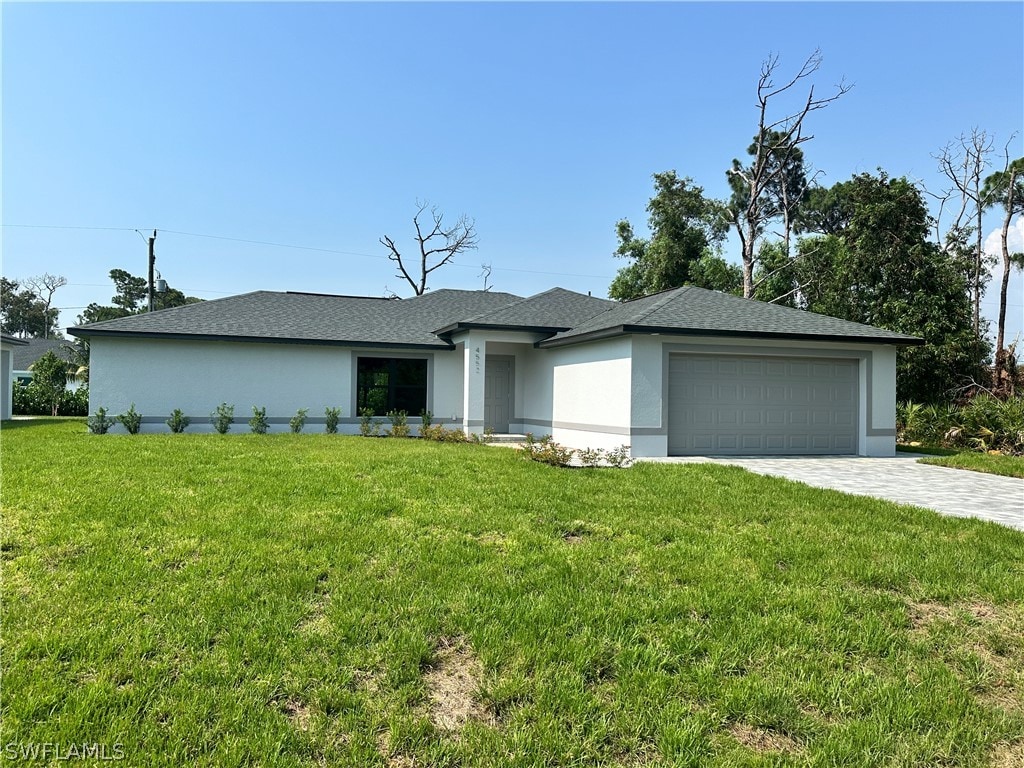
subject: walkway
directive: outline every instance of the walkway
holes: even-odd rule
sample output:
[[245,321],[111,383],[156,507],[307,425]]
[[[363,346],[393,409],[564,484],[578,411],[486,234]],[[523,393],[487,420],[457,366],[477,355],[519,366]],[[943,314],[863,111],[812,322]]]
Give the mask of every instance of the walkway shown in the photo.
[[678,457],[642,459],[646,461],[674,463],[711,462],[738,466],[756,473],[783,477],[817,487],[833,489],[853,494],[871,496],[932,509],[944,515],[981,518],[1024,531],[1024,480],[962,470],[919,464],[920,455],[900,453],[894,458],[834,457]]

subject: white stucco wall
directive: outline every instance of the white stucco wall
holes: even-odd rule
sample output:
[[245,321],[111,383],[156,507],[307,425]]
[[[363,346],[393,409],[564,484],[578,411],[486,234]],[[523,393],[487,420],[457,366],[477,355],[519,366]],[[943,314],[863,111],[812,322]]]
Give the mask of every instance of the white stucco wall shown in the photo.
[[632,341],[628,336],[542,351],[544,351],[545,369],[549,367],[552,384],[551,434],[556,441],[575,448],[613,448],[630,443],[632,370],[631,350]]
[[145,431],[166,431],[163,421],[177,407],[192,419],[189,431],[210,431],[209,414],[222,402],[234,405],[236,422],[232,431],[246,430],[253,406],[266,407],[268,418],[289,418],[300,408],[308,408],[310,417],[322,417],[325,407],[342,407],[343,416],[351,417],[351,356],[349,350],[336,347],[271,344],[93,338],[90,353],[90,413],[104,406],[111,415],[125,412],[133,402],[138,413],[158,420],[156,424],[144,423]]
[[7,348],[0,348],[0,419],[6,420],[11,418],[12,414],[13,386],[13,351]]

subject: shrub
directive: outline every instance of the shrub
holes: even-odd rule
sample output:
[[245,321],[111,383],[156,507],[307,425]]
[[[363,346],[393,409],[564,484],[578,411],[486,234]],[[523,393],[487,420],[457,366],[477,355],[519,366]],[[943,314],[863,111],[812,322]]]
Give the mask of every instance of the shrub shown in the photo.
[[266,434],[269,428],[269,423],[266,417],[266,408],[258,408],[254,405],[252,408],[253,414],[252,418],[248,422],[253,434]]
[[529,432],[522,452],[529,459],[554,466],[566,467],[572,465],[574,459],[583,467],[593,468],[605,466],[620,468],[628,467],[633,462],[629,455],[630,447],[626,444],[610,450],[586,448],[577,451],[554,442],[549,435],[537,440]]
[[292,433],[297,434],[301,432],[305,424],[308,411],[308,409],[298,409],[296,415],[289,420],[289,426]]
[[618,468],[624,468],[632,465],[632,460],[630,456],[630,446],[623,444],[616,448],[605,452],[605,460],[611,467]]
[[[53,404],[47,391],[33,380],[27,384],[14,383],[12,389],[12,413],[16,415],[53,415]],[[57,403],[57,416],[88,416],[89,392],[88,387],[83,386],[75,390],[64,389],[60,394]]]
[[93,434],[106,434],[111,426],[117,422],[114,418],[108,418],[106,409],[101,407],[97,409],[96,413],[87,419],[87,424],[89,431]]
[[539,440],[535,440],[532,434],[528,433],[526,439],[523,450],[526,457],[535,461],[561,467],[569,466],[574,456],[574,451],[553,441],[550,435],[545,436]]
[[341,413],[341,409],[336,407],[327,407],[325,410],[325,428],[327,433],[332,434],[336,434]]
[[955,449],[959,448],[983,451],[996,450],[1010,454],[1024,454],[1024,398],[1016,397],[1001,401],[984,392],[961,405],[923,405],[905,402],[897,405],[897,437],[900,442],[915,443]]
[[62,393],[58,407],[58,415],[67,416],[88,416],[89,392],[88,386],[81,386],[74,390],[66,390]]
[[190,422],[189,417],[185,416],[181,410],[182,409],[174,409],[172,412],[171,417],[165,422],[170,429],[172,433],[183,433]]
[[366,407],[360,410],[360,434],[365,437],[380,436],[380,423],[374,419],[374,412],[372,408]]
[[134,403],[132,403],[127,413],[121,414],[117,417],[117,421],[123,425],[129,434],[134,435],[139,433],[141,427],[142,417],[135,409]]
[[430,427],[432,423],[432,419],[433,415],[431,411],[423,409],[425,410],[421,410],[420,415],[422,427]]
[[419,433],[421,438],[434,441],[448,443],[465,443],[468,439],[465,432],[460,428],[447,429],[442,425],[428,425],[420,428]]
[[225,434],[229,431],[231,426],[234,422],[234,405],[229,405],[222,402],[211,415],[211,422],[218,433]]
[[392,425],[389,431],[389,436],[403,438],[408,437],[410,433],[410,428],[407,422],[407,412],[403,410],[393,410],[388,412],[387,416],[391,422]]

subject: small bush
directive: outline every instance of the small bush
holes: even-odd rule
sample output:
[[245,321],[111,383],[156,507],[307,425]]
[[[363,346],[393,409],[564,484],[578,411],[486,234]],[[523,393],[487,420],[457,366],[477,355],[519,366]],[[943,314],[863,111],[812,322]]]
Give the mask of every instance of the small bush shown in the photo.
[[253,434],[266,434],[269,428],[269,423],[266,416],[266,408],[259,408],[252,406],[253,415],[248,422]]
[[389,431],[389,436],[403,438],[408,437],[410,433],[410,428],[407,422],[407,412],[403,410],[393,410],[388,412],[387,416],[392,425]]
[[337,434],[338,425],[341,415],[341,409],[336,407],[327,407],[325,410],[325,429],[328,434]]
[[605,452],[605,460],[611,467],[618,468],[624,468],[632,465],[632,459],[630,456],[630,450],[631,446],[623,444],[616,448]]
[[571,449],[554,442],[549,434],[539,440],[535,440],[532,434],[528,433],[524,446],[523,451],[527,458],[536,461],[554,466],[564,467],[570,465],[575,452]]
[[371,437],[380,436],[380,423],[374,419],[374,412],[372,408],[366,407],[360,411],[360,434],[365,437]]
[[554,442],[550,435],[537,440],[528,432],[523,451],[526,457],[535,461],[561,467],[572,466],[574,460],[581,466],[591,468],[604,467],[625,468],[632,463],[629,453],[631,447],[625,444],[610,450],[588,448],[579,450],[574,450]]
[[107,417],[107,409],[100,407],[94,415],[88,417],[87,424],[89,431],[93,434],[106,434],[110,428],[116,423],[116,419]]
[[229,405],[222,402],[211,415],[211,422],[218,433],[225,434],[229,431],[231,426],[234,422],[234,405]]
[[142,417],[135,409],[134,403],[132,403],[127,413],[121,414],[117,417],[117,421],[123,425],[129,434],[134,435],[139,433],[141,427]]
[[420,415],[422,427],[427,427],[427,428],[431,427],[433,415],[431,411],[427,410],[421,410]]
[[421,438],[434,441],[448,443],[465,443],[468,439],[465,432],[460,428],[446,429],[442,424],[425,426],[420,428],[419,434]]
[[180,409],[174,409],[170,418],[165,421],[166,425],[170,428],[171,432],[176,434],[183,433],[190,423],[189,417],[185,416]]
[[289,421],[289,426],[292,433],[297,434],[301,432],[305,424],[308,411],[308,409],[298,409],[297,413]]

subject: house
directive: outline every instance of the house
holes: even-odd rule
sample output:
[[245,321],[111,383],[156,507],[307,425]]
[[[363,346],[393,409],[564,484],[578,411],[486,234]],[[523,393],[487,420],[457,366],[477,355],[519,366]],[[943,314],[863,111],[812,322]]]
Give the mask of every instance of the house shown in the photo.
[[[56,355],[62,359],[71,362],[72,356],[69,346],[73,343],[65,339],[42,339],[34,338],[24,340],[25,344],[15,349],[13,359],[13,376],[16,383],[27,385],[33,379],[32,366],[48,352],[52,351]],[[81,386],[81,382],[70,377],[67,384],[67,389],[74,390]]]
[[360,409],[370,407],[380,416],[395,408],[407,411],[414,426],[422,409],[432,411],[435,421],[475,432],[551,434],[556,441],[575,447],[610,448],[629,443],[633,456],[704,454],[847,454],[891,457],[895,447],[896,347],[921,343],[919,339],[864,325],[687,286],[621,304],[557,288],[527,298],[496,292],[437,290],[409,300],[262,291],[68,329],[91,342],[91,412],[102,406],[118,414],[134,403],[149,431],[160,431],[171,410],[180,408],[192,419],[192,430],[210,429],[208,415],[221,401],[234,405],[243,430],[252,405],[266,407],[273,428],[281,431],[298,408],[309,408],[309,424],[322,424],[324,407],[341,406],[343,431],[356,432]]
[[0,335],[0,419],[7,420],[12,417],[14,371],[14,353],[20,348],[27,345],[27,341],[6,335]]

